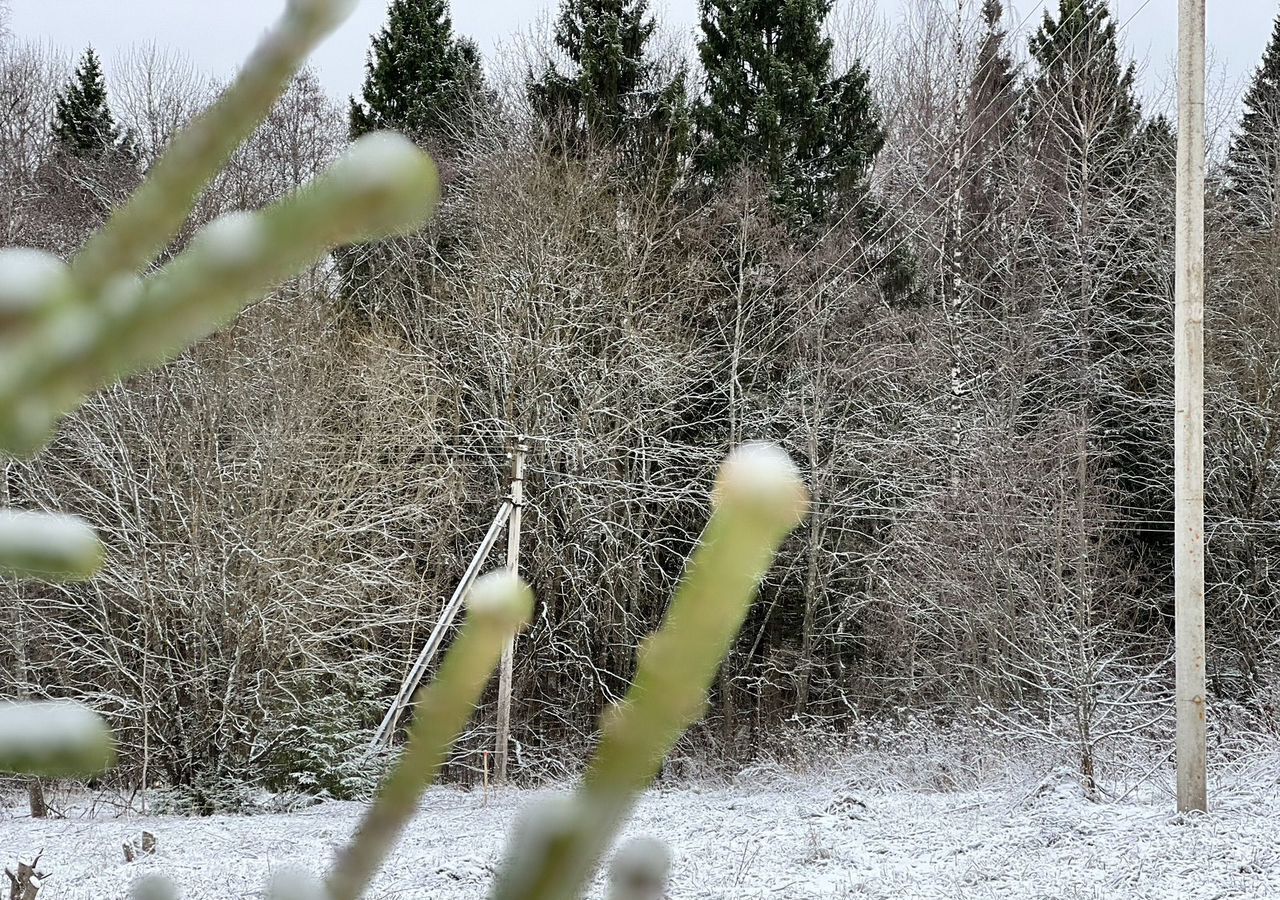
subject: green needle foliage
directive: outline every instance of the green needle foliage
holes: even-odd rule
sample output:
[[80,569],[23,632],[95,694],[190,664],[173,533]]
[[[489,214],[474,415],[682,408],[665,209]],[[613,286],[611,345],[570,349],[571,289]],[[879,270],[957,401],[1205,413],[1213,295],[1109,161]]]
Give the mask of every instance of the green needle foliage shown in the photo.
[[374,36],[367,62],[361,100],[351,99],[349,125],[353,138],[377,129],[395,129],[417,140],[448,146],[474,126],[472,108],[485,89],[480,52],[474,41],[455,35],[446,0],[393,0],[387,10],[387,21],[381,32]]
[[1265,232],[1270,229],[1280,210],[1280,193],[1274,188],[1280,178],[1280,150],[1277,146],[1276,135],[1280,127],[1280,16],[1275,21],[1269,42],[1244,98],[1244,113],[1239,127],[1232,137],[1226,160],[1225,170],[1226,194],[1231,203],[1232,211],[1248,230]]
[[665,65],[654,49],[656,22],[650,14],[648,0],[563,0],[555,29],[555,43],[570,64],[563,70],[553,59],[543,62],[540,71],[530,72],[526,92],[535,110],[553,129],[565,129],[569,152],[584,152],[589,145],[616,146],[625,152],[631,164],[649,169],[657,165],[673,165],[687,153],[691,127],[684,68]]
[[824,27],[834,0],[700,0],[698,51],[704,74],[704,96],[695,109],[697,135],[696,166],[714,188],[733,180],[744,167],[758,170],[765,178],[777,209],[799,230],[823,229],[833,222],[849,221],[872,251],[867,272],[874,272],[887,298],[898,304],[913,303],[914,261],[888,223],[885,209],[872,190],[868,173],[886,141],[882,112],[873,95],[870,72],[857,60],[844,72],[835,71],[832,39]]
[[769,183],[776,204],[789,215],[805,221],[825,222],[836,210],[841,196],[865,189],[864,178],[885,141],[881,111],[872,96],[869,71],[857,63],[840,75],[833,70],[833,40],[823,31],[833,0],[796,0],[782,4],[772,0],[700,0],[701,26],[698,49],[705,73],[706,96],[695,111],[701,140],[698,157],[700,169],[716,183],[733,176],[742,165],[759,166]]
[[108,105],[105,79],[96,53],[90,47],[85,52],[70,82],[56,98],[53,131],[55,139],[66,152],[83,157],[97,157],[120,144],[122,136]]

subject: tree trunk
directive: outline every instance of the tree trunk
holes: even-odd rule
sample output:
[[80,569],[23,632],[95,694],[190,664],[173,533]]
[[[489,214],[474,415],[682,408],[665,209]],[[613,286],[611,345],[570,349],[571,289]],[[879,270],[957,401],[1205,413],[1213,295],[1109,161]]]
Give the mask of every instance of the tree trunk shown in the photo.
[[30,814],[33,819],[43,819],[48,818],[49,811],[42,781],[38,778],[32,778],[29,782],[28,787]]

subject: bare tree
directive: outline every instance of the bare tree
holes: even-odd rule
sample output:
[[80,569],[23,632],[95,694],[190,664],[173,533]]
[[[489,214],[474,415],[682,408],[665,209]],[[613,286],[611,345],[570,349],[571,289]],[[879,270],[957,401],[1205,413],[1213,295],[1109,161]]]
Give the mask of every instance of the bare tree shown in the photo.
[[44,222],[48,219],[47,211],[40,208],[44,190],[40,182],[40,174],[52,152],[52,137],[49,130],[55,94],[65,69],[63,62],[40,49],[3,42],[0,46],[0,152],[0,177],[4,184],[0,195],[5,245],[39,245],[46,239]]
[[193,65],[189,59],[177,52],[162,48],[153,41],[132,46],[114,66],[113,93],[121,125],[130,135],[144,169],[150,167],[175,133],[192,119],[209,101],[213,93],[212,84]]

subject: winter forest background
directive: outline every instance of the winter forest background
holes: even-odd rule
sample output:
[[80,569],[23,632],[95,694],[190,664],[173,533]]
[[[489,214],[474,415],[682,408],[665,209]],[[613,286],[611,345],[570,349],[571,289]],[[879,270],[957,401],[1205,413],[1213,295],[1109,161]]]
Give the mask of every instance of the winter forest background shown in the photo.
[[[1070,762],[1089,788],[1109,770],[1161,763],[1171,748],[1172,316],[1175,125],[1144,108],[1118,22],[1103,0],[1064,0],[1024,29],[995,1],[918,0],[903,21],[885,28],[861,0],[704,0],[691,56],[640,0],[565,0],[547,40],[528,39],[486,69],[474,44],[453,31],[445,0],[393,0],[359,98],[330,97],[305,73],[209,192],[185,234],[225,211],[259,206],[310,179],[358,135],[384,126],[409,133],[440,161],[446,184],[444,211],[425,234],[340,253],[168,368],[98,395],[33,463],[6,462],[2,503],[73,510],[102,528],[111,558],[95,582],[58,589],[7,584],[0,618],[0,696],[78,697],[105,714],[122,742],[121,791],[157,785],[181,808],[236,808],[257,787],[360,795],[377,775],[360,759],[371,735],[507,490],[507,450],[515,433],[532,435],[522,567],[542,601],[515,662],[515,778],[531,782],[565,775],[590,747],[598,714],[630,682],[637,645],[656,625],[704,520],[709,476],[728,447],[753,438],[780,441],[801,464],[814,495],[813,513],[771,573],[697,729],[673,764],[722,765],[790,751],[815,735],[857,734],[867,720],[978,721]],[[1208,635],[1215,752],[1276,728],[1280,490],[1280,23],[1244,99],[1222,97],[1210,186],[1207,395]],[[217,87],[173,49],[144,44],[118,59],[68,58],[6,36],[0,44],[0,243],[71,254]],[[495,720],[487,705],[453,757],[452,778],[477,779]]]

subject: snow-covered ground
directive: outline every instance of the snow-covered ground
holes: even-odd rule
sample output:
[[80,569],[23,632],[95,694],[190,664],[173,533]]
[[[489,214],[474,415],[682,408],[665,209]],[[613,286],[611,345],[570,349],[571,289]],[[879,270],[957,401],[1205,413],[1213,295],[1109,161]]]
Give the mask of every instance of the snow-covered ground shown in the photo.
[[[629,831],[660,836],[674,848],[673,898],[1212,898],[1280,897],[1280,757],[1268,752],[1214,776],[1214,814],[1186,819],[1175,814],[1168,793],[1147,782],[1123,800],[1091,803],[1065,778],[1027,786],[1006,778],[1000,786],[955,786],[950,776],[908,787],[868,777],[866,757],[852,758],[803,775],[761,766],[730,781],[657,789],[641,805]],[[40,900],[103,900],[125,896],[130,881],[146,871],[163,870],[180,884],[185,898],[258,898],[273,871],[300,866],[319,872],[356,824],[360,803],[330,803],[289,814],[195,819],[98,816],[44,821],[22,818],[20,805],[0,810],[0,853],[9,858],[43,851],[42,867],[52,873]],[[516,811],[544,790],[470,791],[440,787],[428,794],[421,814],[369,894],[373,898],[483,898]],[[122,843],[138,839],[144,826],[158,837],[158,853],[129,864],[123,860]]]

